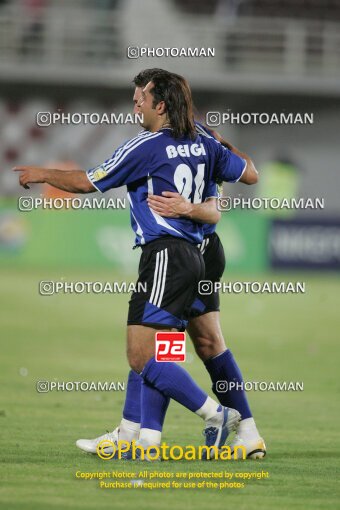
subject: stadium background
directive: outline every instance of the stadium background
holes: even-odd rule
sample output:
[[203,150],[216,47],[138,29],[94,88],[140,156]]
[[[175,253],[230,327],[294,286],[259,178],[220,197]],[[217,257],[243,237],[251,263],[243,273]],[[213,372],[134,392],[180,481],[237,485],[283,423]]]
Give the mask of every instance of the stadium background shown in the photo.
[[[339,149],[340,61],[340,3],[335,0],[216,0],[207,2],[190,0],[71,0],[1,0],[0,5],[0,235],[2,336],[1,401],[3,491],[0,501],[4,508],[87,508],[126,507],[138,501],[140,508],[157,508],[161,497],[164,508],[185,503],[190,508],[201,508],[208,501],[220,508],[228,501],[240,508],[307,508],[334,507],[335,493],[331,473],[338,462],[335,397],[339,385],[335,378],[336,369],[340,251]],[[73,443],[79,437],[93,437],[118,424],[124,394],[72,393],[36,394],[36,380],[126,380],[124,328],[128,296],[62,295],[43,297],[38,294],[38,280],[97,281],[135,279],[139,250],[132,251],[133,239],[127,211],[18,211],[18,196],[56,195],[51,189],[37,185],[28,191],[21,189],[11,167],[21,164],[90,168],[108,157],[116,146],[139,131],[136,125],[90,125],[37,127],[36,112],[132,112],[132,78],[143,68],[160,67],[183,74],[191,83],[198,117],[203,121],[207,112],[314,113],[314,125],[224,125],[216,128],[225,138],[252,156],[262,176],[259,186],[249,188],[239,184],[223,188],[225,195],[252,197],[317,197],[325,199],[325,209],[282,212],[236,210],[223,214],[218,229],[228,258],[225,281],[306,281],[306,295],[222,295],[222,328],[247,380],[303,380],[306,387],[304,393],[250,393],[250,400],[270,454],[265,462],[248,469],[270,471],[271,480],[248,483],[245,490],[225,493],[181,491],[175,493],[143,492],[143,502],[135,493],[100,491],[94,483],[75,482],[73,472],[108,468],[75,450]],[[164,437],[169,443],[199,444],[199,421],[173,404],[169,412]],[[128,47],[215,47],[215,58],[126,58]],[[209,382],[190,345],[187,367],[208,391]],[[170,470],[208,469],[197,463],[166,466]],[[125,197],[123,188],[109,194],[114,197]],[[246,470],[240,465],[228,469]]]

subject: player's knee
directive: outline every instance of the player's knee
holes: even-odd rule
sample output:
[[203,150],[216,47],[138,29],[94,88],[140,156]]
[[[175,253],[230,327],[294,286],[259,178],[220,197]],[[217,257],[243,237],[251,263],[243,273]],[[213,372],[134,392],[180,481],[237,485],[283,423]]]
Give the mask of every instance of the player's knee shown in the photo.
[[128,360],[130,368],[136,372],[139,373],[143,370],[143,362],[139,358],[132,354],[128,354]]
[[138,373],[141,373],[143,369],[143,364],[141,363],[137,360],[132,360],[129,364],[131,369]]
[[218,355],[226,349],[225,343],[221,338],[213,336],[200,336],[195,339],[194,346],[197,354],[202,361],[206,361],[211,358]]

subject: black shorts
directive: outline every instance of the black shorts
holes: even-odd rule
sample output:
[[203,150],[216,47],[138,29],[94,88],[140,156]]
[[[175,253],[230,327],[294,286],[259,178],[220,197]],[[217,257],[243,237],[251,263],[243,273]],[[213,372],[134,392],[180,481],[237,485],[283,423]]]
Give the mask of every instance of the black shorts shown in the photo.
[[128,325],[164,326],[184,330],[187,324],[191,307],[197,293],[198,283],[204,276],[205,272],[203,256],[197,246],[186,241],[169,236],[156,240],[142,247],[142,253],[139,265],[139,277],[137,283],[136,290],[133,294],[129,303]]
[[[214,283],[220,281],[224,271],[226,263],[223,246],[217,233],[206,235],[202,243],[199,247],[204,259],[205,265],[205,273],[204,280],[207,281],[212,282],[212,289]],[[219,293],[214,291],[209,294],[204,295],[199,293],[198,291],[190,311],[190,319],[210,312],[219,311],[220,300],[219,297]]]

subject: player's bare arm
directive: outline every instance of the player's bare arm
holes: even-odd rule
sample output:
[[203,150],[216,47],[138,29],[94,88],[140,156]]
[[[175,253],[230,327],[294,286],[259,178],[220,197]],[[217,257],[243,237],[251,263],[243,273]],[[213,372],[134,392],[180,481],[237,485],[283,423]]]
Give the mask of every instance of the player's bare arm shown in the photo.
[[216,204],[216,199],[212,197],[208,199],[203,203],[194,204],[185,199],[186,198],[178,193],[170,192],[162,192],[162,196],[154,195],[148,195],[148,203],[152,210],[162,216],[172,218],[185,217],[198,222],[212,224],[216,224],[220,220],[221,214],[217,209]]
[[250,157],[246,153],[242,152],[235,147],[229,142],[224,139],[217,131],[212,131],[210,130],[215,138],[224,146],[234,153],[239,156],[245,160],[247,164],[246,168],[239,181],[243,183],[249,185],[258,183],[259,175],[257,170],[254,163]]
[[31,166],[16,166],[13,170],[20,173],[19,181],[21,186],[23,186],[26,190],[30,188],[29,184],[36,183],[46,183],[64,191],[76,193],[88,193],[95,192],[96,188],[92,184],[87,177],[85,172],[81,170],[64,171],[55,169],[48,169]]

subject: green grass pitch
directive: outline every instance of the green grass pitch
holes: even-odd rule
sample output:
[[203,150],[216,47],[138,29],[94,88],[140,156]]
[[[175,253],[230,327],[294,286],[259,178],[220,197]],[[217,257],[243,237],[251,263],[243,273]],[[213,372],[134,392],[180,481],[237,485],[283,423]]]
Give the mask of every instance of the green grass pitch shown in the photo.
[[[34,383],[39,380],[80,381],[125,381],[128,369],[125,357],[125,324],[128,296],[96,295],[57,295],[45,298],[38,294],[38,281],[64,277],[68,280],[111,281],[122,278],[103,270],[54,271],[2,269],[0,273],[1,289],[1,393],[0,416],[1,444],[0,509],[65,509],[93,510],[116,509],[223,509],[235,507],[239,510],[306,509],[336,508],[339,501],[336,485],[336,471],[339,466],[338,431],[339,407],[339,280],[338,276],[284,275],[288,280],[306,280],[306,295],[223,295],[221,302],[221,321],[226,340],[240,364],[245,379],[251,381],[304,381],[304,392],[249,392],[248,396],[259,428],[267,443],[268,455],[264,461],[228,462],[168,462],[155,465],[105,461],[83,453],[74,446],[78,437],[94,437],[117,425],[120,419],[124,392],[56,392],[38,394]],[[177,471],[219,471],[223,469],[229,472],[248,471],[269,471],[269,479],[248,481],[244,489],[206,490],[126,490],[100,489],[97,480],[85,481],[75,479],[76,471],[144,470]],[[171,403],[165,425],[163,440],[170,444],[200,444],[203,422],[177,404]],[[211,394],[208,374],[194,354],[185,366],[201,385]],[[283,276],[271,274],[266,277],[280,282]],[[188,351],[193,354],[193,347],[189,344]]]

